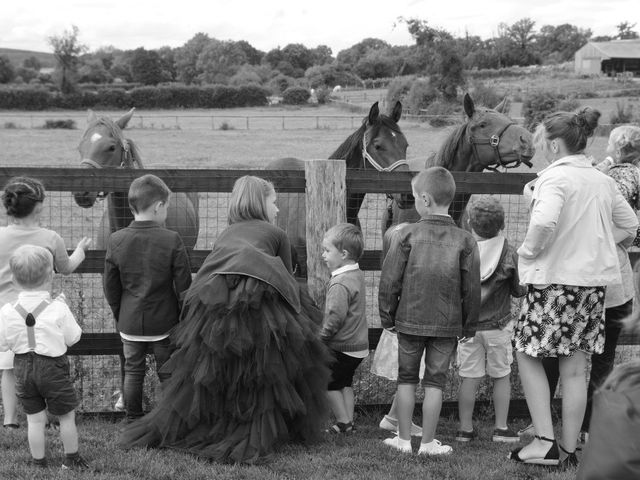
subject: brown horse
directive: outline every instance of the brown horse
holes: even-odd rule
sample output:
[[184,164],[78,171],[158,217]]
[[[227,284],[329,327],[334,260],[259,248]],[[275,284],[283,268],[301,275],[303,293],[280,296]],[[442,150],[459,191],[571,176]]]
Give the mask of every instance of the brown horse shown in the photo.
[[[508,169],[524,164],[531,167],[531,160],[535,152],[531,133],[517,124],[505,114],[509,106],[506,99],[493,109],[475,106],[471,97],[465,93],[463,104],[467,121],[453,130],[435,155],[426,162],[425,167],[440,165],[451,171],[468,172],[481,172],[485,170],[498,171],[499,168]],[[383,233],[393,224],[418,221],[419,217],[414,207],[414,198],[409,194],[395,195],[383,218]],[[450,213],[455,221],[459,223],[471,195],[467,193],[457,193],[450,209]]]
[[[402,105],[397,101],[389,115],[381,114],[377,102],[372,105],[368,114],[363,120],[362,125],[339,146],[328,158],[333,159],[344,159],[348,169],[373,169],[384,172],[409,170],[406,160],[407,141],[398,124],[402,113]],[[306,265],[306,243],[305,239],[306,217],[304,194],[279,193],[278,206],[280,210],[277,217],[277,224],[287,232],[298,255],[298,274],[303,276]],[[347,183],[347,197],[346,214],[348,223],[359,225],[358,214],[366,194],[348,192],[350,187]],[[266,168],[287,170],[304,169],[304,161],[294,158],[282,158],[268,163]]]
[[[81,156],[81,165],[91,168],[144,168],[138,151],[134,142],[123,135],[123,131],[132,117],[135,109],[131,110],[116,121],[103,117],[98,117],[90,110],[88,116],[88,124],[78,148]],[[91,208],[100,196],[106,197],[108,208],[103,217],[97,237],[97,249],[106,248],[106,241],[111,233],[127,226],[133,219],[128,203],[128,197],[126,192],[99,193],[95,192],[74,192],[74,198],[77,204],[84,208]],[[166,227],[179,233],[186,247],[192,249],[196,244],[199,228],[198,205],[198,193],[175,192],[170,197],[166,223]]]

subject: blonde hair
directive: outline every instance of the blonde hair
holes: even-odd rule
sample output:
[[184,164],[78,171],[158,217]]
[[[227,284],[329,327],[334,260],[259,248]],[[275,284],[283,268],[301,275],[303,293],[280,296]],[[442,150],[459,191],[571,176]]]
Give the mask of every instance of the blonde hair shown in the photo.
[[613,368],[613,369],[600,388],[600,390],[609,390],[622,392],[640,387],[640,360],[636,359],[626,363],[621,364]]
[[640,164],[640,127],[632,125],[623,125],[613,129],[610,134],[610,141],[620,153],[620,158],[615,160],[619,163],[632,163],[636,165]]
[[325,238],[329,240],[336,248],[339,251],[345,250],[348,254],[350,259],[357,261],[361,258],[364,250],[364,242],[363,235],[360,229],[354,225],[349,223],[340,223],[330,228],[325,234]]
[[9,262],[10,268],[16,283],[25,288],[32,288],[37,287],[45,283],[49,278],[53,271],[53,255],[49,250],[43,247],[32,245],[23,245],[15,250],[11,256]]
[[239,178],[234,184],[229,202],[228,221],[229,225],[243,221],[250,220],[260,220],[269,221],[266,199],[272,194],[275,194],[275,189],[272,183],[259,177],[247,175]]
[[420,172],[412,180],[412,185],[418,194],[426,193],[430,194],[437,205],[443,207],[448,207],[454,199],[456,188],[455,180],[450,172],[442,166],[434,166]]

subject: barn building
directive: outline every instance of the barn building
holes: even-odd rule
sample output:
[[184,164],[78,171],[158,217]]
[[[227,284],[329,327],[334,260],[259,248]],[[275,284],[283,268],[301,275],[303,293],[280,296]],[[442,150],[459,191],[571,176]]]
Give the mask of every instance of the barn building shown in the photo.
[[575,72],[579,74],[598,74],[603,73],[609,76],[614,76],[621,73],[629,72],[636,76],[640,74],[640,39],[633,40],[619,40],[604,42],[589,42],[578,50],[575,54]]

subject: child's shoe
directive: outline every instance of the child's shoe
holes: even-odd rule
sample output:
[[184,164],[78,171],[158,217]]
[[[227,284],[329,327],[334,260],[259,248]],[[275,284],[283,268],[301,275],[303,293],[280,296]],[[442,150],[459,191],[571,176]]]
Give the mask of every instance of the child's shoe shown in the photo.
[[48,466],[48,462],[46,457],[44,457],[40,459],[31,458],[31,460],[27,463],[31,466],[37,468],[47,468]]
[[520,441],[519,435],[508,427],[503,429],[495,428],[493,432],[492,441],[495,442],[512,443],[516,443]]
[[328,431],[331,433],[344,434],[353,432],[353,427],[352,422],[345,423],[337,422],[337,423],[331,426]]
[[63,470],[75,470],[77,471],[82,470],[86,470],[90,468],[89,464],[77,453],[73,454],[66,454],[63,460],[62,467]]
[[435,439],[428,443],[421,443],[418,453],[418,455],[425,455],[429,456],[434,455],[445,455],[450,454],[453,450],[451,446],[443,445],[439,440]]
[[[390,431],[397,434],[398,428],[398,420],[388,415],[385,415],[379,424],[379,428]],[[422,428],[412,422],[411,427],[411,436],[418,437],[422,437]]]
[[455,440],[459,442],[469,442],[477,438],[477,433],[474,428],[472,431],[457,430]]
[[412,449],[411,444],[409,440],[403,440],[396,436],[397,437],[385,439],[383,442],[384,444],[397,450],[403,453],[412,453]]

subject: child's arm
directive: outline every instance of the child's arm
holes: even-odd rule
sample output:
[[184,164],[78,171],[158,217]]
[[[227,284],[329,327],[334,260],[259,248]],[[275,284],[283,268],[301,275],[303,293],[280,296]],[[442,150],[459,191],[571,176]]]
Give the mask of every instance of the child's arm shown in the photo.
[[53,301],[60,302],[63,308],[62,328],[65,344],[69,347],[75,344],[80,340],[82,332],[81,327],[77,323],[73,314],[62,297],[58,297]]
[[321,339],[326,342],[332,338],[343,326],[348,312],[349,300],[348,290],[342,285],[338,284],[332,284],[328,290],[325,301],[325,312],[322,327],[320,333]]
[[185,293],[190,286],[192,280],[190,263],[188,254],[181,238],[176,235],[176,245],[174,249],[172,265],[173,279],[174,288],[178,299],[182,300]]
[[105,257],[105,266],[103,278],[103,288],[106,299],[113,313],[116,324],[117,325],[123,288],[120,278],[120,274],[118,266],[113,254],[111,241],[109,240]]
[[76,248],[70,256],[67,253],[64,242],[60,236],[56,234],[54,252],[55,265],[58,272],[66,275],[71,273],[76,270],[79,265],[85,260],[85,252],[91,243],[91,239],[87,237],[83,237],[78,243]]
[[463,337],[470,338],[474,336],[479,317],[481,301],[480,274],[480,261],[479,252],[477,244],[473,241],[473,247],[462,253],[460,269],[461,275],[462,324]]
[[513,297],[523,297],[526,293],[526,286],[520,284],[518,266],[518,256],[516,252],[512,250],[512,264],[514,265],[513,274],[511,278],[510,292]]
[[380,278],[378,301],[379,301],[379,313],[382,327],[386,329],[392,329],[395,325],[395,317],[401,293],[404,274],[410,251],[410,245],[403,241],[403,237],[398,234],[391,239],[390,246],[383,263]]
[[10,348],[8,342],[7,343],[6,333],[4,325],[4,321],[2,312],[0,312],[0,352],[5,352],[10,350]]

